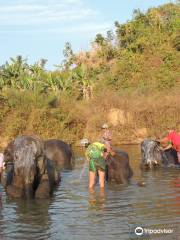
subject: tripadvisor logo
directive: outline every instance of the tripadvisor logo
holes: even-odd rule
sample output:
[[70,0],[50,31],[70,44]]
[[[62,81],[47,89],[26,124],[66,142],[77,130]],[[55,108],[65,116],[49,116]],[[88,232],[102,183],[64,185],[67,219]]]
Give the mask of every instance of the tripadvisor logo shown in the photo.
[[143,235],[143,228],[141,227],[136,227],[135,230],[135,234],[139,236]]
[[149,234],[169,234],[173,233],[173,229],[168,229],[164,228],[160,229],[152,229],[148,228],[136,227],[134,231],[136,235],[141,236],[144,234],[146,235]]

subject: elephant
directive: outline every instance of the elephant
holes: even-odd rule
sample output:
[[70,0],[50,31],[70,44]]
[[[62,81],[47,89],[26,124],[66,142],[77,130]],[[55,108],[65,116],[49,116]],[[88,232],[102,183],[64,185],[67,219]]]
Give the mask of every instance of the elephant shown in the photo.
[[141,164],[141,168],[149,169],[161,167],[159,166],[176,166],[180,165],[178,162],[177,151],[172,148],[170,148],[166,150],[162,150],[158,141],[153,140],[149,139],[145,139],[141,144],[141,155],[142,159]]
[[44,143],[41,139],[36,136],[28,136],[18,136],[12,141],[8,144],[4,151],[5,170],[6,176],[3,173],[2,181],[7,193],[11,197],[21,197],[30,198],[34,197],[41,198],[46,198],[50,196],[52,192],[55,185],[59,183],[60,178],[54,167],[53,162],[46,157],[44,153]]
[[71,146],[64,142],[60,140],[54,139],[49,139],[44,142],[45,156],[53,162],[58,170],[72,170],[74,166],[74,158]]
[[106,171],[106,181],[109,182],[121,183],[123,184],[127,183],[129,179],[133,176],[133,172],[130,166],[129,161],[129,157],[127,153],[123,151],[116,149],[114,149],[115,155],[113,156],[109,156],[106,161],[106,166],[107,164]]

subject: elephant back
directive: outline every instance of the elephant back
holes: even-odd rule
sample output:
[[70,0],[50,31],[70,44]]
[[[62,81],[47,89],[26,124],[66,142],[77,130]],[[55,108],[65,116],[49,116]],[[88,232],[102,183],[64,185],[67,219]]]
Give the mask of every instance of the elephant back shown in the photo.
[[118,149],[114,150],[116,154],[115,155],[110,157],[107,161],[107,173],[105,173],[109,176],[106,178],[110,181],[114,181],[117,183],[125,183],[132,177],[133,173],[129,163],[129,157],[127,153]]
[[64,169],[72,169],[73,163],[73,154],[70,145],[60,140],[55,139],[51,139],[46,141],[45,141],[44,145],[45,153],[46,158],[54,162],[55,165],[59,170]]

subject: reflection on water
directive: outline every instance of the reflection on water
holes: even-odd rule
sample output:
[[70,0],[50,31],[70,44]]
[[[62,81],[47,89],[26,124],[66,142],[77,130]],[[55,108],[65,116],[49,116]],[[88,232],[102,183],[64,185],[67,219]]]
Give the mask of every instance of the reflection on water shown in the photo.
[[[130,162],[134,172],[133,180],[127,185],[116,185],[110,184],[105,187],[104,191],[97,186],[94,191],[88,192],[88,169],[86,165],[83,170],[84,162],[81,152],[76,151],[77,158],[76,167],[73,171],[62,173],[62,182],[51,200],[33,200],[29,201],[17,200],[9,200],[3,190],[0,198],[0,239],[21,239],[25,240],[34,239],[50,239],[54,240],[79,239],[95,240],[106,239],[120,239],[124,240],[129,239],[179,239],[180,231],[180,170],[171,168],[153,171],[142,172],[139,168],[140,154],[138,146],[123,146],[122,148],[128,152],[130,156]],[[154,229],[172,228],[174,232],[170,235],[161,234],[139,237],[134,234],[134,230],[137,226]],[[146,187],[141,187],[137,186],[137,181],[142,181],[146,182]]]
[[103,210],[105,205],[106,197],[106,193],[104,189],[98,189],[100,190],[96,192],[95,190],[90,190],[89,193],[89,208],[87,209],[92,210]]

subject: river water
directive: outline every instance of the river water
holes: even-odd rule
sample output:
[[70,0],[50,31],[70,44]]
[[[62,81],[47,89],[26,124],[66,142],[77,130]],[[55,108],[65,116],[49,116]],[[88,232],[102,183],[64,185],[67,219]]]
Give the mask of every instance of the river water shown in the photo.
[[[150,171],[142,172],[139,167],[140,157],[140,150],[138,145],[131,145],[129,146],[121,146],[120,148],[128,152],[130,157],[130,163],[134,171],[134,175],[131,181],[128,185],[120,185],[106,184],[104,192],[100,191],[97,184],[94,192],[88,192],[88,171],[87,166],[82,175],[82,170],[84,161],[83,154],[80,150],[75,149],[76,161],[76,166],[74,170],[62,173],[62,182],[50,200],[32,200],[28,201],[20,200],[9,200],[1,187],[0,216],[0,240],[18,239],[29,240],[35,239],[70,240],[108,240],[143,239],[147,240],[154,239],[176,240],[180,239],[180,169],[167,168],[156,171]],[[142,227],[144,232],[142,236],[137,236],[134,232],[136,227]],[[138,181],[146,182],[145,186],[141,187],[137,185]],[[151,234],[146,232],[151,230]]]

